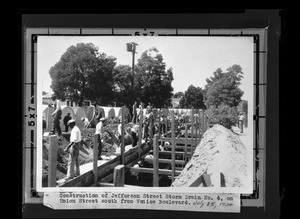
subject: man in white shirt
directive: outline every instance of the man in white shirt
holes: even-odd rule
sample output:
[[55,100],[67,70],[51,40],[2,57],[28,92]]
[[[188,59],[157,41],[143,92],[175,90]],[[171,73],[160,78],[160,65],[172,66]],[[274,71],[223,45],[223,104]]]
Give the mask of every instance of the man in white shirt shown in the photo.
[[70,126],[71,130],[70,138],[70,142],[65,151],[68,151],[70,148],[70,154],[68,162],[68,165],[67,178],[71,179],[75,177],[80,175],[79,162],[79,152],[81,141],[81,134],[80,129],[75,125],[75,121],[76,120],[72,119],[68,121],[68,125]]
[[102,148],[102,143],[101,141],[104,136],[103,133],[104,135],[105,120],[107,119],[103,118],[98,119],[100,120],[97,124],[96,126],[95,135],[99,134],[98,135],[98,159],[101,160],[102,160],[101,156]]
[[243,127],[244,123],[243,125],[245,118],[245,117],[241,112],[239,115],[239,123],[240,133],[243,133]]

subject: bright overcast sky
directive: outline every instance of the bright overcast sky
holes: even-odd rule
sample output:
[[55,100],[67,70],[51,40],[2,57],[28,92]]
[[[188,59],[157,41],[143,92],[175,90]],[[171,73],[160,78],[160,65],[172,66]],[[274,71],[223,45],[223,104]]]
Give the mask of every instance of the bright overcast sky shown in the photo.
[[252,100],[253,90],[253,41],[252,37],[194,37],[165,37],[143,36],[82,36],[78,37],[70,36],[39,36],[38,41],[38,64],[37,69],[38,77],[42,76],[42,87],[43,91],[53,93],[50,87],[51,81],[49,73],[49,68],[57,63],[64,52],[71,46],[81,42],[86,43],[92,43],[98,48],[100,53],[102,52],[117,58],[116,63],[132,66],[132,54],[126,50],[126,43],[135,41],[138,45],[136,49],[135,65],[142,53],[152,47],[156,47],[162,55],[168,68],[172,66],[174,79],[172,85],[174,89],[174,93],[180,91],[185,92],[190,84],[199,87],[204,88],[206,82],[206,78],[210,77],[217,68],[221,68],[224,72],[230,66],[237,64],[241,66],[244,73],[244,77],[240,88],[245,92],[241,99]]

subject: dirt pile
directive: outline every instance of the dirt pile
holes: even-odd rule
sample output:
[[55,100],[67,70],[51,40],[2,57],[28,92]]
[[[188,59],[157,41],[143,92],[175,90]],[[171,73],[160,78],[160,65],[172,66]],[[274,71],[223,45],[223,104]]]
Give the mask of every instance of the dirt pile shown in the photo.
[[[245,146],[237,135],[228,129],[220,125],[215,125],[204,133],[203,138],[198,146],[197,146],[191,159],[187,164],[181,173],[171,185],[176,187],[185,186],[195,186],[193,183],[198,180],[201,175],[205,173],[210,175],[211,185],[218,187],[222,186],[229,187],[242,187],[246,185],[247,175],[247,150]],[[205,184],[201,183],[196,186],[202,186]],[[220,183],[222,179],[223,183]]]

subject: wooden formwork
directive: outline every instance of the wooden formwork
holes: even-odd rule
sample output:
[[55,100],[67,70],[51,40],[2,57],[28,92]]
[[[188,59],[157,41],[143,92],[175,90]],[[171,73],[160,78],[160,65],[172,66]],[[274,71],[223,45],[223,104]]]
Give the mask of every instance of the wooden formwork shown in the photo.
[[[173,182],[176,176],[181,172],[176,166],[181,166],[183,168],[193,154],[195,147],[199,144],[204,128],[203,126],[197,126],[205,123],[200,123],[200,117],[198,118],[199,122],[194,117],[194,109],[191,110],[191,122],[183,124],[185,125],[184,137],[179,138],[175,137],[175,115],[174,110],[159,109],[157,114],[159,118],[158,123],[160,123],[160,118],[163,113],[169,115],[171,126],[171,137],[161,137],[160,133],[160,125],[159,125],[158,134],[153,134],[152,129],[154,121],[150,121],[149,127],[150,125],[149,141],[142,144],[141,138],[139,138],[138,145],[125,152],[124,137],[124,119],[122,121],[121,153],[122,154],[98,166],[97,147],[94,147],[93,152],[94,154],[93,169],[67,182],[60,185],[60,187],[78,187],[99,186],[99,182],[103,181],[100,186],[114,186],[108,184],[109,181],[114,180],[114,185],[117,186],[124,186],[124,174],[120,173],[114,174],[114,171],[124,171],[126,166],[138,173],[153,173],[153,186],[159,186],[159,175],[169,175]],[[153,168],[130,167],[141,158],[142,157],[149,163],[153,165]],[[142,124],[144,116],[141,110],[139,121],[139,136],[142,136]],[[169,169],[160,169],[158,165],[162,163],[168,164]],[[170,144],[164,146],[165,150],[160,150],[159,147],[165,142],[169,142]],[[94,145],[98,145],[98,136],[95,135],[94,140]],[[118,170],[114,169],[119,165],[123,165],[122,170]],[[164,155],[169,158],[161,158],[160,155]],[[152,153],[153,158],[146,157]],[[187,130],[190,125],[191,131]],[[115,175],[119,177],[113,177]]]

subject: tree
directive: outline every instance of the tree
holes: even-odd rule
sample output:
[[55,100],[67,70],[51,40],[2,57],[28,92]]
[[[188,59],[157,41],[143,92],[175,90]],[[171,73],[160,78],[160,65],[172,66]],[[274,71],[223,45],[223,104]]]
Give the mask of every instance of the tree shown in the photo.
[[204,100],[203,95],[204,97],[202,88],[193,86],[191,84],[185,92],[179,103],[179,107],[182,108],[190,108],[205,109],[205,107]]
[[134,87],[135,92],[142,102],[146,103],[150,102],[155,107],[167,107],[171,105],[171,100],[173,89],[171,84],[173,80],[173,75],[172,68],[166,69],[166,65],[163,61],[163,57],[156,48],[152,48],[142,53],[141,57],[142,58],[138,59]]
[[205,98],[206,96],[205,104],[207,108],[206,113],[210,125],[216,124],[220,124],[227,128],[231,129],[231,126],[237,125],[238,118],[238,114],[237,107],[240,103],[243,92],[239,87],[241,79],[243,78],[243,74],[242,69],[239,65],[234,65],[226,69],[226,72],[223,72],[219,67],[213,74],[213,76],[208,79],[206,79],[207,83],[205,87]]
[[99,54],[98,49],[91,43],[83,44],[85,43],[79,43],[75,46],[70,46],[55,65],[51,67],[49,72],[52,79],[51,87],[57,97],[61,99],[65,99],[67,98],[78,103],[80,107],[84,99],[95,100],[101,102],[101,104],[106,104],[111,102],[113,93],[113,79],[112,74],[115,64],[115,58],[108,56],[104,53]]
[[205,113],[207,117],[209,126],[211,126],[215,124],[219,124],[229,129],[231,129],[231,127],[236,125],[238,121],[238,113],[235,107],[231,107],[223,103],[221,105],[217,106],[213,105],[208,108]]
[[241,101],[238,106],[238,110],[241,112],[246,113],[244,114],[248,114],[248,101],[246,100],[241,100]]
[[136,95],[136,94],[133,89],[132,91],[131,85],[132,77],[132,71],[130,66],[128,65],[120,65],[116,66],[113,73],[113,77],[115,94],[115,100],[120,106],[122,105],[131,106],[135,99]]
[[208,109],[211,106],[218,106],[222,104],[225,104],[231,107],[237,107],[242,98],[243,92],[239,87],[241,79],[243,78],[242,74],[243,74],[241,67],[238,65],[233,65],[227,69],[227,72],[223,72],[219,69],[214,72],[214,76],[207,80],[207,84],[205,87],[206,92],[205,96],[206,96],[205,104]]
[[184,95],[184,93],[180,91],[178,92],[176,92],[173,96],[173,98],[182,98]]

